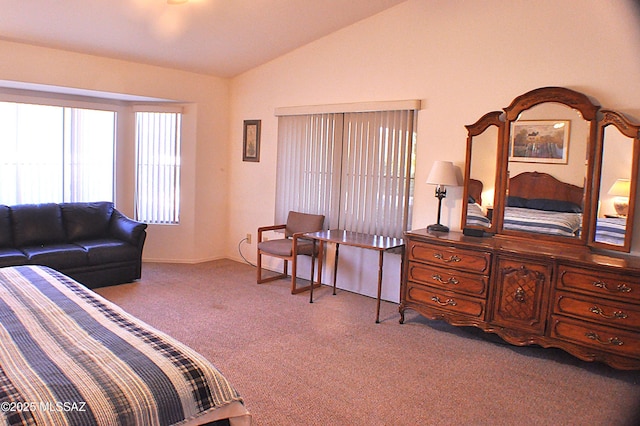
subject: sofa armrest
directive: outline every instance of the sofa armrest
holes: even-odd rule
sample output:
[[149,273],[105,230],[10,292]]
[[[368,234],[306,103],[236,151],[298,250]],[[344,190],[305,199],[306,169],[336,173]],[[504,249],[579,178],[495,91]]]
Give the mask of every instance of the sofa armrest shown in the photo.
[[129,218],[114,208],[111,219],[110,230],[110,235],[116,238],[127,242],[137,247],[141,247],[141,242],[144,242],[146,235],[145,229],[147,228],[147,224],[135,221]]

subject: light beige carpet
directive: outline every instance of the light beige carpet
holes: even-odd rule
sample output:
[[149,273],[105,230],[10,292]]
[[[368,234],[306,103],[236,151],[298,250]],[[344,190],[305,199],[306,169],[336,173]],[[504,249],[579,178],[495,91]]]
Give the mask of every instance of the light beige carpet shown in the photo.
[[256,425],[633,425],[640,400],[640,373],[617,371],[603,365],[583,362],[559,350],[534,347],[520,348],[506,344],[494,336],[472,329],[452,327],[442,322],[429,321],[409,310],[405,324],[400,325],[397,304],[382,302],[381,323],[375,324],[375,299],[343,291],[333,296],[328,286],[316,291],[313,305],[308,303],[308,293],[290,295],[288,279],[257,285],[255,281],[255,268],[245,264],[224,260],[193,265],[144,264],[142,279],[137,283],[101,288],[98,292],[148,323],[179,339],[207,357],[227,376],[244,398]]

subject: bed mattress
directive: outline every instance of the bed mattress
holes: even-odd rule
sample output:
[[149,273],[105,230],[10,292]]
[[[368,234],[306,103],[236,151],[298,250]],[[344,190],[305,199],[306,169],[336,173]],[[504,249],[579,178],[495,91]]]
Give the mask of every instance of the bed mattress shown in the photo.
[[201,355],[165,334],[154,329],[75,281],[49,268],[38,266],[0,267],[0,409],[5,425],[146,425],[199,424],[229,417],[231,424],[249,424],[250,417],[239,394],[222,374]]

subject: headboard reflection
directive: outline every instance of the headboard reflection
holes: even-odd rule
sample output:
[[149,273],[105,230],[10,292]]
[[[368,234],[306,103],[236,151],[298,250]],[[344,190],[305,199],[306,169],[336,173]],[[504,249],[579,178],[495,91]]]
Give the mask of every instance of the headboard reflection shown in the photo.
[[468,192],[469,197],[473,198],[476,204],[482,205],[482,199],[483,183],[479,180],[473,179],[469,179]]
[[563,182],[546,173],[534,172],[525,172],[509,179],[508,192],[508,196],[519,197],[529,199],[545,199],[563,201],[567,201],[584,208],[584,189],[575,185]]

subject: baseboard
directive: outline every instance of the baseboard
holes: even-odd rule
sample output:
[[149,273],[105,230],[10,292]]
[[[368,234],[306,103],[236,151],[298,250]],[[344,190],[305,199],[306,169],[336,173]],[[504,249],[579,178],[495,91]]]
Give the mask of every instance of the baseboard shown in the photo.
[[217,256],[217,257],[194,259],[181,259],[159,258],[144,258],[143,256],[142,263],[166,263],[189,264],[195,264],[224,259],[229,259],[225,256]]

